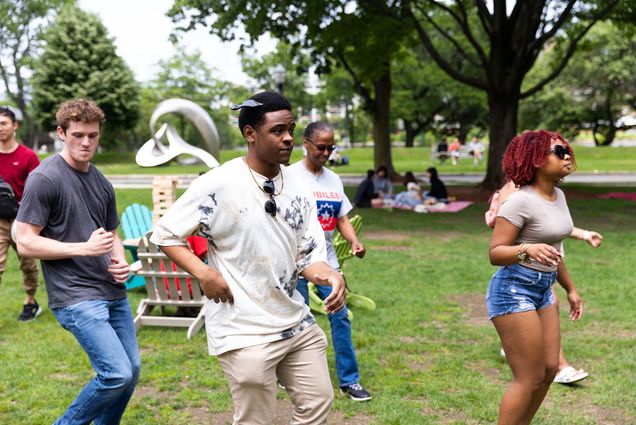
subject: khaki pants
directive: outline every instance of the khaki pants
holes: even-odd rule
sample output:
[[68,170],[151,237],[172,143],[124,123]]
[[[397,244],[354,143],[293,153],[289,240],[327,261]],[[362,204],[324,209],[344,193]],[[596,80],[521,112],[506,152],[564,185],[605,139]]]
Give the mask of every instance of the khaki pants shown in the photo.
[[326,357],[326,338],[322,330],[317,325],[313,325],[291,338],[222,353],[218,358],[229,382],[234,404],[234,425],[272,425],[276,403],[276,382],[277,376],[285,387],[290,397],[293,407],[291,424],[326,424],[333,399],[333,391],[329,375]]
[[[18,257],[23,275],[23,286],[26,293],[31,296],[35,295],[38,285],[38,270],[37,263],[35,259],[20,257],[18,254]],[[5,268],[9,247],[10,246],[14,249],[17,255],[17,249],[15,244],[11,239],[10,233],[12,221],[0,219],[0,283]]]

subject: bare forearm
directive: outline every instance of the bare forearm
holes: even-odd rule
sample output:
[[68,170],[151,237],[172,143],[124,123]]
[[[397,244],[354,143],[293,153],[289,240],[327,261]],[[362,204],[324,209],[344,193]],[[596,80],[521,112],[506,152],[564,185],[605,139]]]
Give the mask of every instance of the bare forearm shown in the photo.
[[337,220],[337,228],[346,241],[351,245],[354,243],[359,242],[357,238],[356,233],[347,216],[344,216]]
[[218,270],[214,269],[202,261],[185,245],[179,245],[177,246],[160,246],[160,249],[183,270],[201,280],[212,270],[219,274]]
[[310,281],[320,285],[331,286],[331,284],[327,282],[317,282],[316,276],[325,276],[339,272],[334,269],[325,262],[318,262],[312,264],[306,268],[301,272],[301,276]]
[[513,245],[509,246],[505,245],[499,245],[490,248],[489,255],[490,261],[492,265],[503,266],[511,265],[519,262],[518,254],[522,245]]
[[111,257],[114,258],[124,261],[126,261],[125,249],[124,248],[121,240],[116,230],[111,231],[112,234],[113,232],[114,238],[114,242]]
[[17,245],[19,254],[23,257],[40,259],[45,260],[53,260],[64,259],[84,255],[86,243],[84,242],[71,243],[63,242],[37,235],[38,236],[19,237]]
[[565,263],[561,262],[557,268],[557,280],[564,289],[568,293],[575,289],[574,284],[566,268]]

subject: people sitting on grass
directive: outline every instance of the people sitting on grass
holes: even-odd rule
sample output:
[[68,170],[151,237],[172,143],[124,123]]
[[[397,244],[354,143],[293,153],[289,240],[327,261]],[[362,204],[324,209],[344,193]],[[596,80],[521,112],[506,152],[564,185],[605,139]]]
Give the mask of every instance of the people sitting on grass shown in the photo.
[[392,207],[404,209],[413,209],[417,206],[423,204],[422,189],[414,175],[411,171],[406,171],[404,178],[404,185],[406,190],[397,194],[394,203]]
[[393,193],[393,189],[392,184],[388,176],[388,170],[386,166],[380,166],[377,170],[374,177],[373,176],[374,191],[377,197],[381,199],[388,198],[392,198]]
[[444,203],[448,203],[448,195],[446,187],[439,177],[437,171],[435,167],[428,167],[427,172],[430,183],[430,190],[424,193],[424,203],[427,204]]
[[377,196],[375,192],[374,187],[373,178],[375,174],[374,170],[371,169],[367,171],[367,175],[365,179],[360,183],[356,191],[354,199],[354,205],[359,208],[372,208],[372,200]]

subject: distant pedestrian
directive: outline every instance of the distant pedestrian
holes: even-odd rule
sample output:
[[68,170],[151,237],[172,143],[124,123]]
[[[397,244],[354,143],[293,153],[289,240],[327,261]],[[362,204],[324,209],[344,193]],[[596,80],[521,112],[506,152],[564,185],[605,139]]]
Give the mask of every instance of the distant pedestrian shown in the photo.
[[[16,134],[19,124],[13,111],[5,107],[0,107],[0,181],[9,186],[4,188],[8,191],[0,193],[2,205],[7,210],[0,210],[0,283],[5,268],[9,247],[17,251],[15,243],[11,237],[11,228],[17,212],[15,208],[21,201],[25,183],[30,172],[40,164],[38,157],[31,149],[19,143],[16,138]],[[25,296],[22,312],[17,320],[25,322],[33,320],[42,312],[41,306],[37,303],[35,296],[38,286],[38,269],[36,260],[18,255],[20,266],[22,273]],[[13,194],[8,193],[9,187]]]

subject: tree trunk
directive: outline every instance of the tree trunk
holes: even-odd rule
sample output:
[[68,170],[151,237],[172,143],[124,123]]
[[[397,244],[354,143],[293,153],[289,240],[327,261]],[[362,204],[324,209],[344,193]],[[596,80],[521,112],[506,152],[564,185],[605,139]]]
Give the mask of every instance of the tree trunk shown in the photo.
[[403,120],[404,122],[405,132],[406,136],[405,143],[405,147],[410,148],[414,147],[414,141],[419,131],[415,128],[413,128],[413,122],[408,120]]
[[594,141],[596,146],[610,146],[613,142],[615,138],[617,132],[617,128],[611,123],[609,127],[605,133],[603,130],[603,126],[595,122],[593,129],[593,135]]
[[391,85],[391,78],[390,71],[387,72],[374,81],[375,97],[373,111],[373,128],[374,150],[374,162],[376,169],[381,166],[387,167],[389,179],[393,179],[397,175],[394,169],[392,162],[390,132],[389,128]]
[[504,181],[504,174],[502,168],[502,161],[505,150],[510,141],[515,137],[517,129],[517,117],[519,102],[519,90],[515,93],[496,93],[490,92],[488,97],[489,105],[489,141],[487,173],[484,179],[480,185],[483,189],[494,191],[503,185]]
[[354,143],[355,132],[355,128],[354,117],[352,111],[354,105],[347,103],[345,105],[345,121],[349,139],[350,146],[353,147]]

